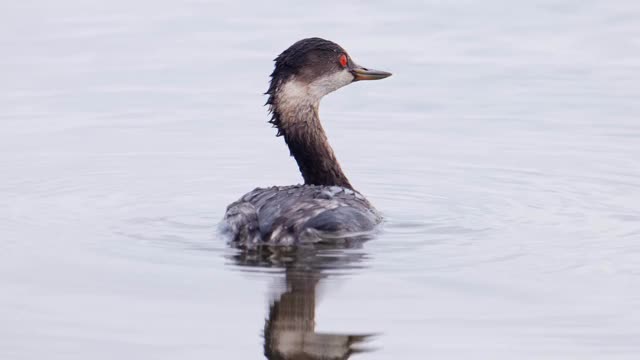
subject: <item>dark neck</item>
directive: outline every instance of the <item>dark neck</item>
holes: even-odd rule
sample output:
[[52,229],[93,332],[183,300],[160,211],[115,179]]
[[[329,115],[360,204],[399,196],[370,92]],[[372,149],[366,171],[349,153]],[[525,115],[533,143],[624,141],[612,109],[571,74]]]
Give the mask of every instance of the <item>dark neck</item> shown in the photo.
[[306,184],[316,185],[339,186],[354,189],[343,172],[329,143],[318,116],[318,103],[314,104],[301,104],[281,109],[276,106],[272,108],[274,118],[272,122],[279,129],[279,135],[283,135],[291,154],[295,159]]

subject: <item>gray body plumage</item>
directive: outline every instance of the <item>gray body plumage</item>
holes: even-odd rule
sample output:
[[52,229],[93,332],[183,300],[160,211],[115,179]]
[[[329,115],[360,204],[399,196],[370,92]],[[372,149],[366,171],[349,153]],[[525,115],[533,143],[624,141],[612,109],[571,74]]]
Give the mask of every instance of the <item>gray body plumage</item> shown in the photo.
[[248,246],[260,244],[289,245],[304,243],[314,243],[326,241],[339,241],[364,236],[372,231],[382,218],[366,199],[359,192],[346,188],[335,186],[296,185],[280,187],[258,188],[246,194],[239,200],[229,205],[220,230],[229,237],[232,242]]

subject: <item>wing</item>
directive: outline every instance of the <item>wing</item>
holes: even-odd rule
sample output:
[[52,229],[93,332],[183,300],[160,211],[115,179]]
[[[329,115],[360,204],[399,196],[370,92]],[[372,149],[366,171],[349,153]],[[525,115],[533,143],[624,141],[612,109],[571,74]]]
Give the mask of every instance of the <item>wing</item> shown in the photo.
[[317,242],[327,238],[335,238],[370,231],[381,221],[381,217],[365,198],[356,191],[336,186],[297,185],[284,187],[258,188],[250,192],[228,207],[223,223],[227,223],[224,227],[231,237],[231,241],[248,245],[262,243],[290,245],[303,242]]

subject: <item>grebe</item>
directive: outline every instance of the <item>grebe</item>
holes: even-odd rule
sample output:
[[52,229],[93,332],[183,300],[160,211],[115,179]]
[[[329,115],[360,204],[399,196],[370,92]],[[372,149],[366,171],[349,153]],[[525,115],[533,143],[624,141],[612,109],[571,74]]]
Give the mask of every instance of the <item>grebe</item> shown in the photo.
[[269,109],[272,115],[270,122],[278,129],[277,136],[283,137],[297,163],[305,184],[280,187],[258,188],[246,194],[239,200],[229,205],[221,225],[221,232],[227,235],[232,243],[245,246],[265,244],[274,245],[290,245],[340,240],[371,232],[382,219],[379,213],[360,193],[355,190],[343,172],[329,144],[318,115],[320,100],[327,94],[355,81],[384,79],[392,74],[387,72],[369,69],[357,65],[342,47],[330,41],[319,38],[308,38],[296,42],[275,59],[275,66],[267,93]]

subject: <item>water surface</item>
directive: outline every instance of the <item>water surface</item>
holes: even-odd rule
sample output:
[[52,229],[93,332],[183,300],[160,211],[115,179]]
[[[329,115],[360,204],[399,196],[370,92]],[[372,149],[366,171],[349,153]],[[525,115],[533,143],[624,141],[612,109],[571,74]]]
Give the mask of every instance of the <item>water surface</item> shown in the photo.
[[[115,358],[192,359],[259,359],[264,353],[289,346],[302,334],[333,355],[367,359],[636,359],[640,351],[640,125],[640,3],[633,1],[440,1],[393,3],[378,1],[296,3],[190,1],[181,2],[68,0],[6,2],[0,12],[0,108],[0,285],[0,359],[111,359]],[[335,150],[352,183],[386,215],[383,233],[360,248],[331,250],[280,257],[237,253],[214,235],[226,205],[257,186],[298,184],[300,176],[282,141],[269,126],[263,97],[274,57],[293,42],[307,36],[320,36],[340,42],[360,64],[395,73],[384,81],[354,84],[325,98],[320,114]]]

